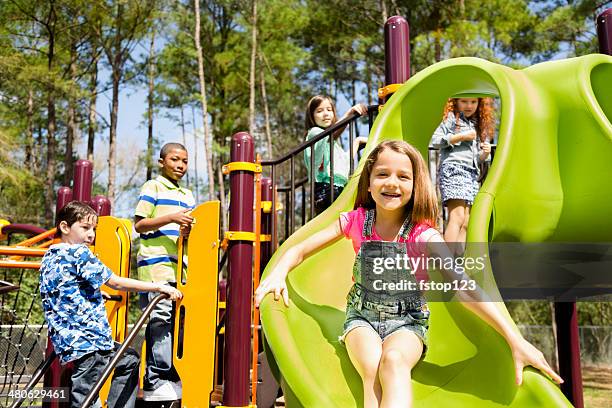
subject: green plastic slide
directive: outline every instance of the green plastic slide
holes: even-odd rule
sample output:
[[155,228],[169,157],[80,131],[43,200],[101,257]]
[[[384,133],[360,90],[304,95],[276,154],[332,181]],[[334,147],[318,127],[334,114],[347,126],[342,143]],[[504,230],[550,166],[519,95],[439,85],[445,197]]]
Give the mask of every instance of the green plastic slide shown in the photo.
[[[465,95],[495,95],[501,98],[501,125],[495,159],[472,209],[468,233],[468,242],[509,241],[535,242],[548,241],[612,241],[612,220],[610,216],[612,163],[612,56],[590,55],[583,57],[539,64],[520,71],[475,58],[459,58],[438,63],[420,72],[408,81],[391,97],[373,125],[365,155],[381,140],[403,139],[416,146],[426,158],[430,137],[441,119],[441,113],[447,97]],[[291,304],[288,308],[268,295],[260,308],[271,365],[280,378],[288,407],[358,407],[362,405],[361,381],[337,337],[341,334],[354,254],[349,240],[342,240],[307,259],[290,274],[288,280]],[[544,407],[571,406],[556,385],[534,369],[525,369],[523,386],[515,386],[512,358],[507,344],[493,329],[458,303],[431,303],[430,348],[426,356],[412,371],[416,407]],[[278,250],[266,270],[266,274],[289,247],[337,220],[340,212],[352,209],[363,159],[355,175],[332,207],[292,235]],[[489,266],[484,279],[497,291]],[[505,315],[509,317],[503,304],[498,303]]]

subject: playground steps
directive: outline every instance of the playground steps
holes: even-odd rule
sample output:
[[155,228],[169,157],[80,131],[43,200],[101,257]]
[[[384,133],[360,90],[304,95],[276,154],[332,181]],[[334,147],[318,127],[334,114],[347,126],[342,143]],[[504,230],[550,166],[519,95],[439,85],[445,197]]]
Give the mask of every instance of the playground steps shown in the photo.
[[157,402],[145,401],[139,398],[136,401],[135,408],[181,408],[181,400],[171,401],[163,401]]

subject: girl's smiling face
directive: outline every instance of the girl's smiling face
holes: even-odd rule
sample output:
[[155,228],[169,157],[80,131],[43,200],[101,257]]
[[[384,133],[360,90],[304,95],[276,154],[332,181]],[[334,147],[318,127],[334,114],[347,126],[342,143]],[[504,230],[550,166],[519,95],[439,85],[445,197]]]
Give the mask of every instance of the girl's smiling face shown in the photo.
[[331,103],[328,99],[324,99],[314,111],[313,114],[313,118],[316,125],[322,128],[327,128],[333,123],[334,119],[334,111]]
[[477,111],[478,105],[478,98],[458,98],[457,101],[457,109],[461,112],[463,112],[466,118],[471,117]]
[[401,210],[407,205],[412,197],[414,179],[412,162],[406,154],[402,153],[386,148],[379,155],[371,170],[368,190],[376,204],[377,211],[382,210],[390,211]]

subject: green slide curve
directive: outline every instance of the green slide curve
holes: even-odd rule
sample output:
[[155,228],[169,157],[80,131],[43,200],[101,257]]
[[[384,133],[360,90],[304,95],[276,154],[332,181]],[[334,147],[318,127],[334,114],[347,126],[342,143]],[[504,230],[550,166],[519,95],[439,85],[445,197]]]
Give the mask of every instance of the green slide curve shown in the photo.
[[[414,145],[426,156],[431,135],[440,121],[442,108],[448,96],[494,94],[501,98],[501,124],[495,160],[473,206],[468,232],[468,242],[509,241],[535,242],[546,241],[612,241],[612,219],[608,216],[612,193],[608,180],[612,174],[612,56],[590,55],[583,57],[543,63],[519,71],[475,58],[460,58],[440,62],[420,72],[404,84],[390,99],[374,123],[365,154],[382,140],[403,139]],[[288,407],[357,407],[362,405],[361,381],[338,338],[341,333],[354,253],[348,240],[342,240],[307,259],[290,274],[288,280],[291,304],[288,309],[268,295],[261,306],[261,315],[272,367],[280,377]],[[452,407],[565,407],[571,405],[551,381],[531,368],[525,369],[523,386],[515,386],[511,354],[503,338],[459,303],[431,303],[430,346],[427,357],[414,368],[413,377],[415,406]],[[363,161],[342,194],[329,209],[293,234],[276,252],[265,272],[269,271],[289,247],[337,220],[339,212],[351,210]],[[489,265],[483,276],[490,290],[497,291]],[[505,316],[509,317],[503,303],[498,303]]]

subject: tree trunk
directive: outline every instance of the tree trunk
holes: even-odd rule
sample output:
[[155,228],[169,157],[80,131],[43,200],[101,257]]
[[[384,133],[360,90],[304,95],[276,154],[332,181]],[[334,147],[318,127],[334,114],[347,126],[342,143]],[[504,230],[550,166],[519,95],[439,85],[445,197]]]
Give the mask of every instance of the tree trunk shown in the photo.
[[[182,103],[181,105],[181,116],[180,123],[182,135],[182,142],[183,146],[186,146],[186,135],[185,128],[184,111],[184,107]],[[189,188],[191,188],[190,181],[190,176],[188,171],[186,174],[186,183]]]
[[33,131],[33,91],[30,87],[28,90],[27,106],[26,117],[26,147],[25,145],[26,152],[25,163],[27,168],[33,172],[36,166],[34,164],[34,155],[32,154],[34,142]]
[[263,104],[264,110],[264,121],[265,129],[267,144],[267,154],[270,159],[273,158],[273,151],[271,129],[270,122],[269,109],[267,99],[266,91],[265,76],[263,68],[260,72],[260,84]]
[[[56,160],[55,156],[56,152],[56,142],[55,138],[56,124],[55,99],[53,85],[48,86],[47,106],[48,110],[47,133],[47,161],[45,191],[45,220],[48,225],[53,224],[53,211],[55,207],[55,197],[54,188],[55,180]],[[48,72],[51,73],[53,66],[54,59],[55,31],[56,16],[53,2],[51,2],[47,28],[49,36],[47,60],[48,64]]]
[[107,195],[112,207],[114,206],[116,175],[116,139],[117,125],[119,101],[119,85],[121,78],[121,71],[114,66],[112,73],[112,104],[110,122],[108,166],[109,170]]
[[441,38],[442,32],[440,27],[438,27],[435,32],[434,35],[434,54],[435,62],[440,62],[441,60]]
[[[63,186],[70,186],[70,183],[73,177],[73,148],[74,140],[76,139],[78,130],[77,126],[76,109],[76,97],[70,92],[68,96],[68,101],[67,116],[68,116],[66,144],[64,159],[64,169]],[[70,58],[69,73],[72,84],[76,83],[77,69],[76,65],[77,61],[76,45],[71,43],[70,52]]]
[[386,8],[385,0],[380,0],[380,4],[383,21],[383,25],[387,21],[388,17],[387,6]]
[[88,132],[87,155],[87,160],[93,162],[95,135],[97,128],[96,110],[97,96],[98,59],[99,55],[98,50],[95,45],[91,45],[94,49],[93,54],[92,69],[90,79],[90,94],[88,110]]
[[56,122],[55,104],[53,91],[50,88],[47,101],[48,114],[47,135],[47,164],[45,190],[45,219],[48,225],[53,223],[53,210],[55,206],[55,197],[54,188],[56,164],[55,153],[56,155],[56,142],[55,138]]
[[198,165],[198,160],[197,137],[197,133],[195,113],[195,109],[192,105],[192,126],[194,145],[194,176],[195,180],[194,184],[195,188],[195,201],[199,203],[199,181],[197,163]]
[[250,68],[249,88],[250,92],[249,103],[249,132],[252,137],[254,137],[255,127],[255,76],[257,48],[257,0],[253,0],[252,9],[252,36]]
[[195,10],[195,41],[198,63],[198,70],[200,91],[202,110],[204,133],[204,154],[207,168],[208,182],[209,200],[213,200],[215,197],[214,182],[214,177],[212,165],[212,152],[209,144],[209,129],[207,117],[208,115],[207,109],[206,90],[204,71],[204,66],[202,50],[200,42],[200,15],[199,0],[194,0]]
[[109,140],[109,152],[108,161],[109,171],[107,196],[110,202],[111,206],[114,206],[116,177],[116,147],[117,127],[119,100],[119,86],[122,79],[124,62],[121,42],[123,33],[121,32],[123,13],[123,4],[118,2],[115,26],[116,31],[113,39],[112,52],[107,51],[107,55],[112,71],[112,101]]
[[[391,0],[391,4],[393,9],[393,11],[395,14],[396,15],[400,15],[400,11],[396,0]],[[408,19],[407,17],[407,21],[411,21]]]
[[224,176],[222,170],[223,162],[223,158],[222,154],[221,154],[217,163],[217,174],[219,186],[220,196],[221,218],[223,231],[228,231],[228,227],[227,210],[225,196],[224,180]]
[[148,109],[147,113],[148,123],[148,131],[146,157],[146,179],[149,180],[152,178],[153,168],[153,130],[154,88],[155,68],[155,64],[154,60],[155,56],[154,50],[155,32],[153,28],[152,32],[150,44],[149,60],[148,83]]

